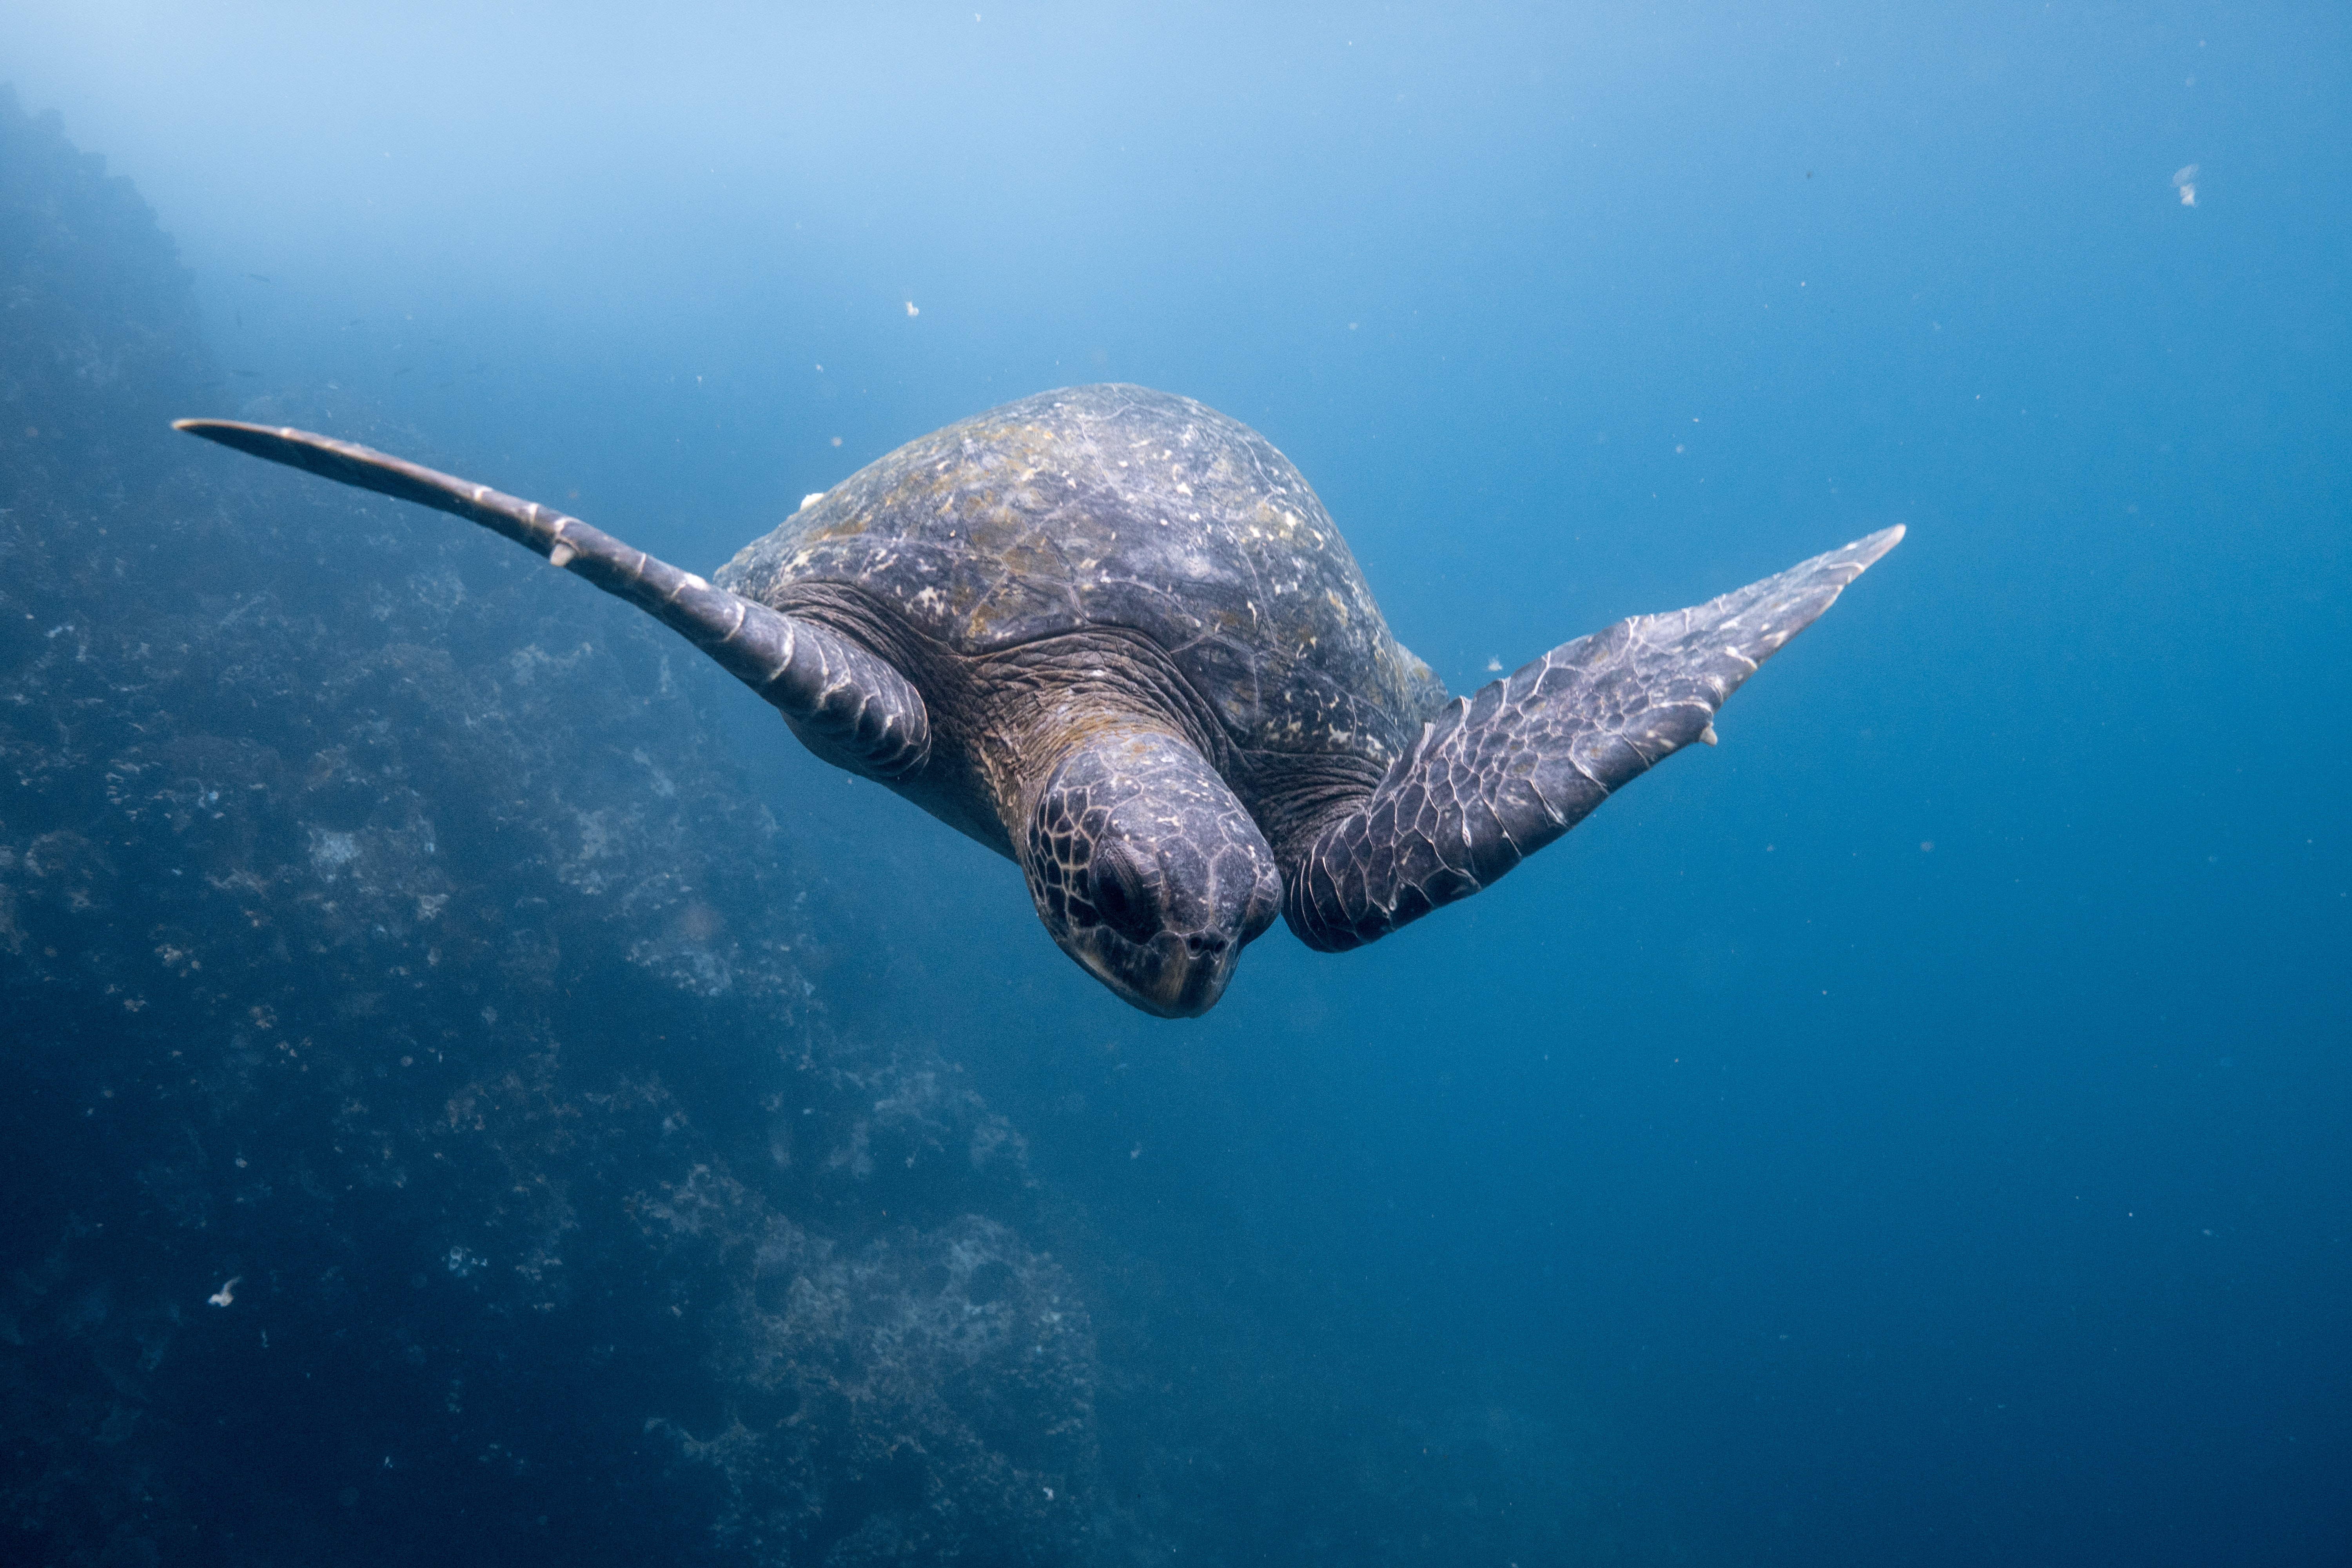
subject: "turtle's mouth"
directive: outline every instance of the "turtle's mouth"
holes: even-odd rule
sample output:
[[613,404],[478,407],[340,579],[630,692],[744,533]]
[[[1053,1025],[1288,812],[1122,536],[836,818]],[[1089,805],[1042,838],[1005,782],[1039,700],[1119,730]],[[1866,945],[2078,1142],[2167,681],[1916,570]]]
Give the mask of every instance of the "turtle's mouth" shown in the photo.
[[1132,1005],[1160,1017],[1184,1018],[1204,1015],[1221,997],[1234,972],[1240,947],[1222,938],[1181,937],[1163,931],[1141,945],[1109,938],[1097,928],[1095,940],[1076,945],[1073,953],[1090,973]]

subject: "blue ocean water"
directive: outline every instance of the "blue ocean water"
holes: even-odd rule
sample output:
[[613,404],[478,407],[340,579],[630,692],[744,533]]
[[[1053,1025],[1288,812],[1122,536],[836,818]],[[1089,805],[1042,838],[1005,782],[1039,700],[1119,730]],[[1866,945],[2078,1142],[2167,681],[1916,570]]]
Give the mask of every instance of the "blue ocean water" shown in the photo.
[[[182,413],[309,424],[558,504],[666,558],[706,572],[820,490],[912,437],[1017,395],[1086,381],[1131,381],[1197,397],[1263,431],[1318,487],[1402,637],[1460,692],[1621,616],[1695,603],[1891,522],[1910,535],[1724,710],[1719,749],[1674,758],[1494,889],[1354,954],[1314,955],[1277,928],[1205,1019],[1171,1024],[1133,1013],[1052,948],[1012,867],[909,807],[818,763],[740,689],[677,678],[730,824],[763,807],[826,1030],[936,1052],[1025,1149],[1024,1198],[959,1195],[923,1225],[979,1214],[1055,1253],[1096,1337],[1094,1541],[974,1527],[1003,1561],[1261,1561],[2321,1563],[2352,1556],[2352,1071],[2343,1005],[2352,885],[2343,820],[2352,399],[2352,27],[2328,5],[1634,6],[1059,7],[982,7],[351,9],[97,5],[0,19],[0,79],[135,186],[187,268],[217,375]],[[63,1103],[19,1112],[13,1159],[46,1173],[9,1245],[20,1272],[58,1253],[89,1147]],[[512,548],[423,514],[400,536],[286,524],[358,578],[443,535],[470,584]],[[711,1538],[761,1561],[948,1560],[948,1547],[854,1534],[887,1478],[789,1544]],[[625,1076],[699,992],[563,1015],[565,1047]],[[340,1548],[352,1562],[531,1549],[409,1510]],[[61,1482],[39,1480],[46,1405],[11,1415],[13,1527],[54,1543]],[[335,1431],[337,1405],[219,1363],[188,1329],[160,1362]],[[511,615],[604,639],[627,612],[517,566]],[[294,1438],[238,1470],[257,1512],[351,1514],[340,1477],[277,1486]],[[162,1561],[268,1561],[233,1495]],[[568,1383],[502,1384],[560,1470]],[[305,482],[172,450],[260,509]],[[394,1356],[337,1373],[343,1407],[398,1407]],[[550,1481],[475,1460],[465,1506],[490,1513]],[[728,1502],[679,1492],[641,1505],[699,1543]],[[68,996],[47,1018],[100,1052],[125,1022]],[[750,1408],[717,1396],[676,1422],[706,1444]],[[26,793],[0,821],[33,866],[39,804]],[[838,1245],[890,1235],[876,1186]],[[499,1321],[496,1356],[530,1361],[530,1316]],[[668,1058],[667,1074],[726,1083],[730,1059]],[[163,848],[128,847],[121,876],[168,877]],[[504,668],[495,618],[460,658]],[[115,929],[143,963],[176,938]]]

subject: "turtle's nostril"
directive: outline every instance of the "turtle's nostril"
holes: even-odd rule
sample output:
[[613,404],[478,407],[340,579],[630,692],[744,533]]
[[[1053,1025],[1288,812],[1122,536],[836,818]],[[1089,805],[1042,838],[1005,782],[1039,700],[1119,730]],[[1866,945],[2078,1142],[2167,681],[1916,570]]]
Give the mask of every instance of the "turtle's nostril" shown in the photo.
[[1221,953],[1228,944],[1223,937],[1213,934],[1194,933],[1187,936],[1185,942],[1188,952],[1196,957],[1207,955],[1212,956]]

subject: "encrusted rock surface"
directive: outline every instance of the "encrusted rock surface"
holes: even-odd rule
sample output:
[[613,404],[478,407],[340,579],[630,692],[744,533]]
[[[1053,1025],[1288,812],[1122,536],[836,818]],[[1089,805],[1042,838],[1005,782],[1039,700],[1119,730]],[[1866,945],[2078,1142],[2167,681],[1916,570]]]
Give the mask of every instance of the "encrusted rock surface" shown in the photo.
[[143,204],[47,122],[0,104],[0,1003],[10,1089],[0,1107],[0,1479],[10,1560],[67,1563],[508,1560],[523,1553],[658,1562],[1084,1561],[1092,1555],[1095,1349],[1086,1304],[1021,1229],[1033,1203],[1021,1138],[921,1047],[854,1050],[828,1027],[811,979],[812,922],[779,837],[703,716],[737,693],[656,627],[439,519],[223,465],[164,428],[168,415],[218,403],[184,278]]

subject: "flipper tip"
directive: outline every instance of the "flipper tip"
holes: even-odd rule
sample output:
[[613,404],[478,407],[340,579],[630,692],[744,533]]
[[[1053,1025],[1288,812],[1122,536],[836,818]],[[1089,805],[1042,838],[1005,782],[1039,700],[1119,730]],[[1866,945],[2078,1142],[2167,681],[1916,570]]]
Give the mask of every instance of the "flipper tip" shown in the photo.
[[[1906,526],[1899,523],[1864,536],[1799,565],[1782,575],[1783,580],[1809,584],[1825,584],[1841,590],[1895,548],[1907,533]],[[1828,607],[1825,600],[1813,613]]]
[[185,418],[173,420],[171,428],[253,456],[369,488],[382,488],[345,472],[355,458],[363,464],[378,455],[292,427],[266,426],[242,421],[214,418]]
[[199,417],[176,419],[171,423],[174,431],[194,435],[220,444],[236,446],[240,436],[249,437],[254,434],[272,434],[267,428],[237,421]]
[[[174,430],[214,438],[231,433],[247,433],[271,437],[307,436],[306,432],[294,431],[287,427],[265,426],[244,421],[205,417],[173,419],[171,426]],[[323,437],[308,437],[313,441]]]
[[1884,556],[1904,539],[1907,531],[1907,525],[1898,523],[1872,533],[1849,544],[1842,553],[1858,567],[1866,567]]

